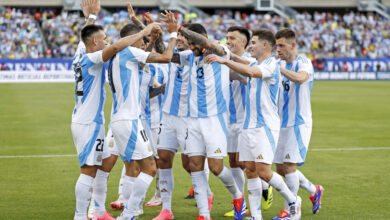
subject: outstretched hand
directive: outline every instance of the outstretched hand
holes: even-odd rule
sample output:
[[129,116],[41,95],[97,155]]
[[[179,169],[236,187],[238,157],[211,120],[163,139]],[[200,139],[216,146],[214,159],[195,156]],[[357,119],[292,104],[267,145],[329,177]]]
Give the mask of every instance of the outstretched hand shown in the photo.
[[162,32],[161,28],[161,24],[156,22],[149,24],[145,27],[145,29],[144,30],[146,35],[152,34],[150,33],[154,30],[155,31],[160,31]]
[[222,64],[223,64],[228,60],[225,58],[221,57],[214,54],[209,54],[211,55],[206,56],[205,61],[207,63],[212,63],[216,62]]
[[166,28],[169,33],[176,32],[177,32],[179,27],[178,22],[173,13],[170,11],[165,10],[163,14],[162,12],[161,15],[164,17],[159,19],[164,22]]
[[82,8],[83,15],[87,18],[88,18],[90,14],[98,15],[100,11],[101,7],[100,2],[99,0],[82,0],[82,2],[80,4],[81,10]]
[[143,16],[147,23],[150,24],[154,22],[155,22],[153,18],[151,16],[149,12],[146,12]]
[[131,20],[136,19],[136,16],[133,8],[130,2],[127,2],[127,5],[128,15]]

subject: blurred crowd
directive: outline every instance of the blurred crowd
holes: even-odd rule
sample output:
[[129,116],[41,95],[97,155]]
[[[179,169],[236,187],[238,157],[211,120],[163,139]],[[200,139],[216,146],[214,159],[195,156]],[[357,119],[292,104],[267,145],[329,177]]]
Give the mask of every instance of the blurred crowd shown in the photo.
[[[276,15],[262,14],[249,14],[224,10],[204,18],[199,17],[195,14],[178,15],[180,23],[196,22],[203,24],[206,28],[210,38],[226,42],[225,36],[227,28],[233,25],[243,26],[251,30],[266,28],[274,32],[283,28],[291,28],[296,32],[299,52],[318,62],[319,67],[323,58],[344,57],[352,58],[359,57],[377,58],[382,57],[390,57],[390,23],[383,18],[372,13],[362,14],[358,12],[350,12],[342,15],[324,12],[317,12],[313,14],[305,13],[298,14],[294,19],[286,19]],[[48,57],[64,57],[68,58],[74,55],[79,40],[79,33],[85,21],[79,12],[56,11],[55,9],[41,12],[27,11],[12,9],[8,9],[1,14],[0,21],[2,31],[0,35],[2,43],[0,47],[1,58],[16,58],[29,57],[33,58]],[[123,10],[111,14],[99,15],[98,24],[103,25],[109,37],[109,41],[113,42],[119,39],[119,30],[130,21],[127,12]],[[42,36],[37,25],[41,25],[44,38],[47,48],[43,46]],[[156,21],[159,16],[159,11],[151,11],[151,15]],[[145,11],[139,10],[136,15],[143,22],[142,15]]]

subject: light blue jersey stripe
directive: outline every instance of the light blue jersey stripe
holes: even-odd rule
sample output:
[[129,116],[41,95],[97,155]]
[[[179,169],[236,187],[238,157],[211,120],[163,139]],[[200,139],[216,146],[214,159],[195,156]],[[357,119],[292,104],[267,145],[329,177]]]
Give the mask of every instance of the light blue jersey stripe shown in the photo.
[[[285,76],[283,82],[283,95],[284,103],[282,109],[283,107],[283,114],[282,123],[282,127],[286,127],[288,122],[289,116],[288,110],[289,102],[289,95],[288,97],[289,90],[287,90],[285,89],[285,85],[289,87],[287,88],[290,88],[290,82]],[[290,64],[286,64],[286,69],[291,71],[293,63],[288,63]]]
[[245,117],[244,128],[247,129],[249,125],[250,117],[250,94],[251,84],[251,80],[254,80],[251,78],[250,77],[247,84],[246,99],[245,111],[246,111]]
[[217,107],[217,114],[220,114],[227,111],[226,103],[225,98],[224,98],[222,90],[222,83],[221,68],[221,64],[214,62],[216,63],[212,63],[212,69],[213,67],[215,86],[214,84],[216,97]]
[[295,134],[299,149],[299,152],[303,161],[305,161],[306,155],[307,153],[306,148],[302,140],[301,134],[300,132],[299,125],[295,125],[297,126],[294,126],[294,130]]
[[236,114],[237,114],[235,106],[233,94],[232,85],[230,85],[229,88],[230,97],[229,110],[230,115],[229,119],[230,123],[237,123],[237,118]]
[[265,131],[268,139],[272,148],[273,154],[274,152],[275,154],[276,146],[275,142],[274,137],[270,129],[266,126],[264,126]]
[[[197,68],[197,97],[198,113],[198,117],[203,118],[208,116],[207,111],[207,101],[206,96],[207,98],[206,89],[204,78],[204,70],[201,66],[201,68]],[[198,62],[201,63],[202,59],[203,61],[203,56],[201,56]]]
[[227,126],[225,120],[223,116],[223,114],[218,114],[218,118],[222,128],[226,137],[227,140],[228,138],[228,133]]
[[102,76],[101,85],[100,85],[102,89],[101,89],[100,93],[100,97],[98,109],[95,117],[94,122],[103,124],[103,117],[104,119],[103,113],[102,111],[104,106],[105,100],[105,90],[102,88],[104,88],[105,80],[105,70],[103,67],[102,72]]
[[256,127],[261,127],[265,124],[262,112],[261,104],[260,99],[261,101],[261,94],[262,84],[262,80],[258,78],[259,79],[256,79],[257,86],[256,95],[256,100],[257,116],[257,120]]
[[132,120],[132,129],[130,137],[126,146],[125,152],[125,156],[121,155],[122,160],[125,161],[132,162],[132,159],[131,159],[135,149],[137,141],[138,125],[138,120],[136,119],[137,120]]
[[[181,91],[182,85],[182,77],[175,77],[174,83],[173,86],[174,86],[173,91],[174,91],[172,95],[173,95],[171,104],[170,109],[170,114],[174,115],[178,115],[180,102],[180,92],[174,92],[177,91]],[[181,66],[181,68],[178,64],[175,74],[176,76],[181,75],[182,71],[183,73],[184,66]],[[169,77],[168,86],[167,88],[169,88],[171,79],[171,77]],[[166,92],[165,96],[167,96],[168,93]],[[172,72],[171,74],[173,74]]]
[[83,167],[85,164],[88,157],[93,149],[95,142],[100,130],[100,127],[103,125],[99,123],[96,123],[95,126],[96,126],[92,137],[88,142],[79,156],[78,155],[80,167]]

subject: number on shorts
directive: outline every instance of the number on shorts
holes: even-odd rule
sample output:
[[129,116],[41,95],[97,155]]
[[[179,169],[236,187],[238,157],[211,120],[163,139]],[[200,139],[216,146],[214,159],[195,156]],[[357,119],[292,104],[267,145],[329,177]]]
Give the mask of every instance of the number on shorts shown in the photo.
[[96,151],[103,151],[104,141],[104,139],[99,139],[95,140],[99,143],[96,145]]
[[144,129],[139,131],[141,132],[140,133],[144,141],[144,142],[148,141],[148,138]]

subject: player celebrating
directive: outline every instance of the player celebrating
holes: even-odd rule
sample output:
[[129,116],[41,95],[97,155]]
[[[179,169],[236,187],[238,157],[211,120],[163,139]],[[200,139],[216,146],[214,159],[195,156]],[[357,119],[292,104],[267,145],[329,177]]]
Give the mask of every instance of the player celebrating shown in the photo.
[[262,186],[260,178],[266,181],[272,186],[288,201],[291,215],[291,219],[299,219],[301,214],[300,211],[301,198],[296,196],[290,191],[280,175],[272,171],[271,167],[278,138],[280,123],[277,108],[277,103],[279,80],[280,76],[279,65],[276,59],[272,55],[272,50],[275,44],[275,39],[273,33],[265,29],[261,29],[253,32],[250,48],[252,57],[257,58],[257,62],[247,65],[214,55],[210,55],[206,58],[208,62],[217,62],[226,65],[235,71],[249,77],[247,84],[244,128],[240,137],[239,144],[239,160],[244,162],[248,179],[248,190],[252,216],[251,219],[256,220],[262,219],[261,210],[261,198]]
[[[320,207],[323,187],[319,185],[314,186],[297,168],[297,165],[302,165],[305,161],[312,130],[312,117],[310,99],[313,82],[313,66],[310,60],[302,56],[297,54],[295,33],[290,29],[284,29],[277,32],[275,36],[276,40],[277,52],[282,61],[280,70],[283,77],[281,90],[284,92],[280,95],[279,109],[279,113],[281,121],[281,129],[274,161],[278,173],[286,178],[286,182],[290,190],[297,196],[299,185],[310,193],[310,198],[313,204],[313,214],[317,213]],[[273,219],[286,219],[289,213],[287,209],[281,211],[280,215]]]
[[[132,219],[139,214],[137,210],[142,201],[149,186],[156,172],[156,166],[146,133],[138,119],[139,113],[139,80],[138,76],[140,72],[139,63],[153,63],[170,62],[176,41],[177,35],[177,22],[172,12],[166,12],[167,31],[171,33],[171,38],[167,48],[163,54],[145,52],[142,48],[144,44],[143,39],[139,40],[130,47],[126,48],[118,53],[118,55],[111,60],[109,66],[109,76],[111,89],[113,94],[114,106],[111,118],[111,122],[112,130],[116,144],[120,150],[121,156],[126,165],[126,175],[124,183],[124,188],[131,188],[131,194],[121,215],[118,219]],[[152,23],[142,30],[137,26],[133,24],[129,24],[122,28],[120,35],[124,38],[137,32],[142,33],[151,26],[159,28],[157,23]],[[136,161],[141,173],[137,172],[137,168],[132,161]]]
[[188,137],[185,150],[189,157],[191,177],[195,193],[195,197],[199,211],[199,215],[198,219],[210,219],[210,208],[208,207],[207,192],[207,179],[204,170],[204,166],[205,158],[207,157],[210,170],[219,178],[232,195],[234,206],[236,219],[242,219],[245,213],[246,207],[244,197],[238,188],[231,173],[227,168],[223,166],[223,157],[226,156],[227,132],[227,103],[229,95],[229,70],[226,66],[218,64],[209,64],[205,63],[203,52],[205,49],[230,59],[230,52],[226,47],[217,43],[209,42],[206,37],[207,33],[203,26],[199,24],[193,24],[188,29],[182,26],[180,32],[188,39],[192,53],[188,54],[179,53],[179,56],[174,56],[173,61],[181,64],[190,66],[189,86],[189,107],[188,130]]

